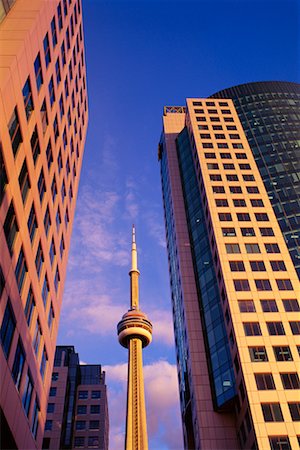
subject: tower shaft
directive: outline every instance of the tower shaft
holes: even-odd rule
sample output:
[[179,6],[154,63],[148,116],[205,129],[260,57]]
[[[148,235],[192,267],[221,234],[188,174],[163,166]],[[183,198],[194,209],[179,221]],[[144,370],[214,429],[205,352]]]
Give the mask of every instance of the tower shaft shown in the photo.
[[142,355],[142,340],[135,338],[130,340],[129,344],[128,363],[128,374],[127,397],[127,411],[125,449],[128,450],[147,450],[148,448],[147,426],[146,421],[145,403],[143,374]]

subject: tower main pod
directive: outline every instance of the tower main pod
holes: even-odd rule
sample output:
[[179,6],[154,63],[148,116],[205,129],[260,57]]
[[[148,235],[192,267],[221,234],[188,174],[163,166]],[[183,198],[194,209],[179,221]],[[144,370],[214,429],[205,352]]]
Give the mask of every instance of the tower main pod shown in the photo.
[[130,309],[123,316],[117,327],[119,341],[122,346],[128,349],[128,375],[127,398],[126,429],[125,446],[125,450],[148,450],[148,443],[144,391],[144,386],[142,360],[142,348],[146,347],[152,340],[152,325],[145,314],[139,308],[139,301],[138,280],[140,272],[137,267],[137,254],[135,238],[135,229],[133,225],[132,234],[132,247],[131,251],[132,259],[131,269],[129,273],[130,277]]

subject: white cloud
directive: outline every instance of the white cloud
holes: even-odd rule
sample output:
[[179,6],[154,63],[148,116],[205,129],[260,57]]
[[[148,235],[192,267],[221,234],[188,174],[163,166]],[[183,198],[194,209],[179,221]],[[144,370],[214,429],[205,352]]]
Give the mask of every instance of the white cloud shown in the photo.
[[[179,406],[179,400],[177,374],[176,366],[169,363],[166,361],[160,360],[144,366],[144,371],[145,391],[147,415],[147,423],[149,443],[149,447],[154,450],[155,448],[155,441],[159,439],[164,448],[175,450],[183,448]],[[109,410],[110,420],[110,448],[115,450],[124,449],[125,419],[127,379],[127,364],[123,363],[112,366],[106,366],[102,368],[106,371],[106,380],[108,387]]]

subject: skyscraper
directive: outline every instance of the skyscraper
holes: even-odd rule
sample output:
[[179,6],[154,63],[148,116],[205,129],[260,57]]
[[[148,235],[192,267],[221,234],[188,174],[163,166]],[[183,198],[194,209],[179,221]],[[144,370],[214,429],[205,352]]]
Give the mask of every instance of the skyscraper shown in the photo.
[[298,445],[297,423],[300,419],[299,342],[300,327],[299,314],[299,280],[262,179],[232,100],[228,99],[196,99],[187,99],[187,107],[165,107],[163,119],[163,131],[159,146],[159,152],[173,310],[181,406],[185,448],[194,449],[293,449]]
[[215,98],[231,98],[234,104],[256,162],[279,224],[285,239],[297,272],[300,279],[300,176],[299,172],[300,164],[300,84],[296,83],[272,81],[274,82],[258,82],[245,84],[222,90],[210,97]]
[[137,267],[137,254],[135,236],[135,229],[133,226],[132,235],[132,247],[131,251],[132,261],[131,269],[129,273],[130,277],[130,309],[123,316],[117,327],[119,341],[122,346],[128,349],[128,372],[127,395],[126,427],[125,446],[125,450],[148,450],[148,445],[146,414],[144,392],[143,365],[142,364],[142,349],[151,343],[152,337],[152,325],[145,314],[139,308],[139,290],[138,281],[140,272]]
[[1,448],[41,449],[45,421],[47,400],[50,384],[69,247],[88,119],[85,63],[83,37],[81,0],[38,0],[33,2],[25,0],[8,1],[1,0],[0,5],[0,123],[0,162],[1,170],[0,197],[0,281],[1,305],[0,309],[1,423]]
[[79,448],[83,449],[94,448],[108,450],[108,438],[109,424],[106,387],[105,382],[105,373],[101,369],[101,365],[84,365],[80,364],[78,355],[73,346],[57,346],[56,348],[50,393],[48,401],[46,424],[42,448],[54,450],[73,449]]

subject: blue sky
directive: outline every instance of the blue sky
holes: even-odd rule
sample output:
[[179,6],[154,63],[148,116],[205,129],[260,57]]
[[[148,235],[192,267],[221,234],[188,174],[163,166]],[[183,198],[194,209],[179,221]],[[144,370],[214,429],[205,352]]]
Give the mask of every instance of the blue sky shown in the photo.
[[83,362],[90,363],[101,363],[106,370],[109,399],[112,450],[123,449],[125,418],[126,364],[128,354],[117,342],[116,325],[129,306],[129,281],[131,225],[135,222],[137,233],[138,261],[140,272],[140,305],[154,323],[153,343],[144,352],[149,441],[151,449],[182,449],[170,296],[157,147],[161,130],[161,118],[164,105],[184,105],[187,97],[206,97],[221,89],[245,82],[268,80],[299,81],[299,4],[295,1],[248,0],[230,1],[124,1],[83,0],[84,25],[89,101],[89,125],[73,232],[58,344],[74,344]]

